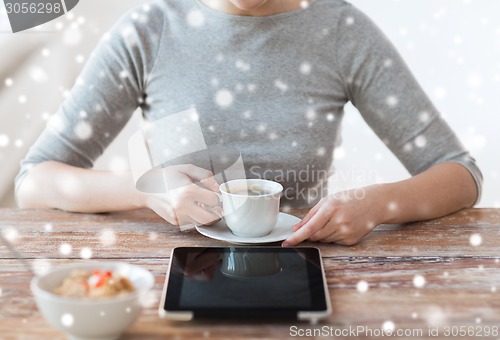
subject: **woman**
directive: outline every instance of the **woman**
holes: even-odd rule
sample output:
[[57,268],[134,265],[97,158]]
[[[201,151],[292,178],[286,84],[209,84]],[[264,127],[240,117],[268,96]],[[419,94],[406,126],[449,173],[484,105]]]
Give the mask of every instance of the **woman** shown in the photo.
[[[162,0],[150,6],[143,6],[123,17],[100,43],[71,92],[58,111],[56,123],[49,125],[26,156],[16,182],[18,204],[22,207],[54,208],[83,212],[99,212],[149,207],[172,224],[197,223],[207,224],[219,217],[211,207],[217,205],[217,184],[209,171],[190,165],[168,168],[180,182],[202,181],[205,186],[187,185],[170,197],[141,193],[135,189],[130,176],[91,170],[92,164],[127,122],[135,107],[140,106],[146,119],[153,122],[192,105],[197,107],[204,137],[208,145],[226,144],[238,148],[250,169],[249,176],[280,180],[294,194],[287,198],[291,205],[313,207],[283,245],[295,245],[307,239],[349,245],[357,243],[376,226],[383,223],[400,223],[439,217],[473,205],[480,196],[482,176],[475,163],[428,99],[390,42],[367,17],[351,5],[341,0],[202,0],[174,1]],[[310,176],[305,181],[273,176],[283,170],[325,173],[329,169],[343,114],[343,107],[349,100],[356,106],[368,124],[411,173],[412,177],[400,182],[374,185],[364,188],[362,198],[347,191],[333,196],[299,197],[305,187],[323,193],[326,186],[326,176]]]

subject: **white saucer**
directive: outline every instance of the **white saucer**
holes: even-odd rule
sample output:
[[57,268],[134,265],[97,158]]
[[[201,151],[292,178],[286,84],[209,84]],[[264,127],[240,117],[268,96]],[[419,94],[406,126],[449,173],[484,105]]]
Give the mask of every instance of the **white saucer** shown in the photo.
[[203,235],[213,239],[220,240],[235,244],[252,244],[269,243],[282,241],[289,237],[293,233],[292,226],[300,222],[300,218],[286,213],[280,212],[278,218],[276,225],[271,232],[271,233],[265,236],[253,238],[249,238],[237,236],[232,233],[223,220],[222,220],[211,226],[197,226],[196,229]]

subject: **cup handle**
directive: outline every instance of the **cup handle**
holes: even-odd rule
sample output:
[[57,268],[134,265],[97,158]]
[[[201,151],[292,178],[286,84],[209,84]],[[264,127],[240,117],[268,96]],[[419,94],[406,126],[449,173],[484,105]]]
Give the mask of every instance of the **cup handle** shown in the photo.
[[219,216],[221,218],[223,218],[223,213],[219,212],[213,208],[219,207],[222,208],[222,195],[219,193],[215,192],[219,200],[219,203],[215,206],[210,207],[210,206],[203,205],[203,208],[212,212]]

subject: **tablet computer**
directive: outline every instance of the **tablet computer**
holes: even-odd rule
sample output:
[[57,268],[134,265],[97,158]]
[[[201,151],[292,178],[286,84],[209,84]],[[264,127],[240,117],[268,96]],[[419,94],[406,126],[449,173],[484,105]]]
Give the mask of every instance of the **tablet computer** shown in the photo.
[[173,250],[169,267],[166,277],[159,309],[159,316],[175,320],[190,320],[194,318],[290,318],[315,321],[325,317],[331,313],[331,305],[319,249],[315,248],[251,247],[180,247]]

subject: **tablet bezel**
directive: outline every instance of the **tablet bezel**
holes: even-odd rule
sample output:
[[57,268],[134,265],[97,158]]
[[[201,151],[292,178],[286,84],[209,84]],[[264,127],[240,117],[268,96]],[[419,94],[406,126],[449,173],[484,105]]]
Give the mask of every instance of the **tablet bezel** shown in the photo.
[[[252,315],[252,309],[245,309],[245,313],[240,317],[251,318],[269,317],[286,318],[295,318],[298,320],[310,321],[314,322],[324,318],[331,314],[331,303],[326,279],[325,272],[320,250],[314,247],[283,248],[277,246],[273,247],[253,246],[236,246],[239,248],[264,249],[262,250],[277,249],[308,249],[307,251],[314,250],[318,261],[321,273],[325,309],[317,310],[295,310],[288,308],[267,309],[264,311],[258,308],[254,308],[255,315]],[[195,318],[215,317],[224,318],[230,318],[238,317],[238,313],[243,312],[242,308],[231,309],[227,308],[222,309],[212,308],[197,309],[192,311],[186,310],[166,310],[165,305],[168,289],[169,280],[171,273],[173,260],[175,252],[181,249],[191,250],[208,249],[228,249],[231,247],[212,246],[214,247],[177,247],[172,250],[169,263],[168,270],[165,277],[159,308],[159,317],[177,321],[189,321]]]

